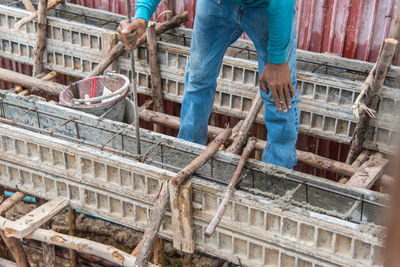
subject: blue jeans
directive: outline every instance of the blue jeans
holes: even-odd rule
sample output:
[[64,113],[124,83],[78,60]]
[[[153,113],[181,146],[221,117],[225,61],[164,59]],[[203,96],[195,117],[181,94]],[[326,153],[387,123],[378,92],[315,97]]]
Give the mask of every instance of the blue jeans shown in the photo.
[[[185,80],[185,88],[181,114],[181,122],[178,137],[193,142],[205,145],[207,141],[207,132],[208,122],[213,104],[216,87],[216,80],[220,70],[224,54],[227,48],[245,32],[253,42],[257,50],[259,75],[267,63],[268,20],[264,6],[252,7],[228,3],[218,3],[218,0],[198,0],[191,44],[189,61],[186,67]],[[264,119],[267,129],[267,142],[262,155],[262,161],[292,169],[297,164],[297,155],[295,147],[298,133],[299,118],[298,103],[298,95],[296,91],[296,96],[292,101],[292,108],[286,113],[277,109],[270,92],[266,93],[260,90],[265,107]],[[296,37],[295,16],[294,16],[290,43],[287,52],[287,61],[290,71],[293,86],[296,90]]]

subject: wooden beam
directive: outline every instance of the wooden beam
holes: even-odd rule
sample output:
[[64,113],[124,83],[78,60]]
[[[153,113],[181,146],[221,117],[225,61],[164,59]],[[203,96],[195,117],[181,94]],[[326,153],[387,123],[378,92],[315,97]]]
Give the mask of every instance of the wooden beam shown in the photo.
[[7,237],[23,238],[31,233],[53,217],[69,205],[69,201],[61,197],[57,197],[33,210],[19,219],[13,222],[6,225],[5,229],[5,233]]
[[[69,207],[68,212],[68,232],[70,236],[75,236],[76,226],[76,222],[75,224],[76,219],[76,215],[75,210],[71,207]],[[77,262],[76,251],[73,249],[69,249],[69,261],[70,267],[75,267],[77,266]]]
[[382,174],[386,165],[388,164],[389,160],[380,157],[373,154],[366,162],[362,164],[354,175],[350,179],[345,185],[349,185],[358,187],[363,188],[368,188],[372,187],[377,180]]
[[54,95],[58,96],[65,87],[64,85],[57,83],[43,80],[39,79],[26,75],[9,70],[8,69],[0,68],[0,80],[17,84],[25,88],[29,88],[33,91],[40,91],[46,93],[50,95]]
[[[109,52],[102,60],[86,77],[86,78],[90,77],[97,76],[103,73],[114,60],[124,53],[125,49],[125,46],[120,40]],[[156,25],[155,30],[157,35],[158,35],[168,30],[176,27],[180,25],[181,23],[186,21],[188,16],[188,12],[184,12],[173,17],[172,19]],[[147,40],[147,34],[144,34],[137,42],[136,46],[133,48],[135,49],[139,46],[145,44]]]
[[[140,267],[144,267],[148,260],[156,237],[165,214],[167,205],[169,198],[168,181],[164,181],[162,185],[161,190],[155,202],[151,212],[149,222],[142,239],[142,243],[139,249],[137,259],[136,265]],[[190,163],[180,172],[173,178],[172,178],[170,183],[177,188],[188,178],[213,156],[218,150],[221,145],[228,139],[231,134],[232,130],[230,128],[226,129],[215,138],[199,156]]]
[[169,184],[169,189],[171,208],[172,227],[173,237],[173,244],[174,248],[179,250],[190,254],[194,253],[195,247],[194,232],[193,223],[192,200],[192,183],[189,181],[180,186],[179,189]]
[[[373,73],[368,76],[373,78],[371,78],[371,85],[368,87],[366,97],[365,103],[366,107],[373,110],[377,110],[377,105],[379,100],[383,84],[388,70],[391,64],[398,42],[398,41],[394,39],[388,38],[384,42],[376,63],[372,71]],[[363,144],[366,138],[367,132],[369,128],[370,120],[370,116],[364,109],[361,113],[360,117],[353,134],[350,150],[347,158],[345,163],[351,164],[357,157],[363,149]]]
[[153,251],[153,263],[158,266],[163,267],[165,263],[164,262],[164,250],[163,239],[159,237],[157,237],[154,244]]
[[[32,21],[38,17],[38,11],[35,11],[31,13],[31,14],[24,18],[20,20],[17,23],[16,22],[14,27],[19,31],[22,26]],[[52,0],[47,6],[47,10],[48,10],[54,7],[58,4],[62,2],[64,2],[64,0]]]
[[[149,25],[147,29],[147,45],[149,61],[149,65],[151,77],[152,95],[154,103],[153,107],[154,111],[164,113],[165,111],[163,100],[163,96],[161,80],[160,67],[158,63],[157,54],[157,44],[155,26],[155,22],[149,22]],[[163,126],[159,124],[154,124],[154,131],[159,133],[163,133]]]
[[48,0],[39,0],[38,9],[38,19],[36,37],[36,43],[34,51],[33,77],[34,76],[36,76],[44,71],[43,64],[43,54],[46,46],[47,36],[47,6]]

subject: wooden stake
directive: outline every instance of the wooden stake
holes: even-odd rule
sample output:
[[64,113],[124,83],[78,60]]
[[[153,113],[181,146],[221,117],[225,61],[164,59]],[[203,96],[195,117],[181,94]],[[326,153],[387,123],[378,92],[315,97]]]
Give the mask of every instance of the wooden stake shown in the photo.
[[[155,22],[149,22],[149,25],[147,29],[147,44],[149,60],[149,65],[151,76],[151,81],[153,96],[154,105],[153,106],[154,111],[163,113],[165,112],[163,100],[163,96],[161,80],[160,67],[158,63],[157,54],[157,44],[155,26]],[[163,133],[163,127],[159,124],[154,124],[154,131],[159,133]]]
[[153,253],[153,262],[154,264],[162,267],[163,265],[164,267],[164,247],[162,238],[158,237],[157,237],[154,244]]
[[47,6],[48,0],[39,0],[38,9],[38,19],[36,37],[36,43],[34,51],[34,59],[33,72],[33,76],[35,76],[43,72],[44,71],[43,66],[43,54],[46,46],[47,36]]
[[227,152],[236,153],[234,154],[239,154],[239,153],[246,141],[248,136],[249,135],[254,122],[261,108],[263,102],[262,101],[260,91],[258,91],[255,99],[253,100],[252,105],[241,127],[237,136],[234,140],[230,147],[228,147]]
[[[120,40],[109,52],[103,59],[85,78],[101,75],[105,69],[107,69],[110,64],[117,58],[125,52],[125,46]],[[182,13],[175,16],[170,20],[156,25],[155,30],[157,35],[158,35],[172,28],[178,27],[181,23],[186,21],[188,16],[188,12],[186,11]],[[135,49],[139,46],[144,44],[147,40],[147,34],[144,34],[141,38],[137,40],[137,43],[133,49]]]
[[169,184],[169,191],[171,207],[172,228],[173,236],[173,244],[174,248],[179,250],[190,254],[194,253],[195,245],[193,224],[192,201],[192,183],[189,181],[177,188]]
[[[20,20],[16,23],[15,24],[15,28],[19,31],[22,26],[32,21],[38,17],[38,11],[35,11],[26,17]],[[52,0],[47,6],[47,10],[48,10],[54,7],[58,4],[62,2],[64,2],[64,0]]]
[[[69,207],[68,212],[68,217],[69,231],[69,235],[71,236],[75,236],[76,226],[75,222],[76,220],[76,214],[73,208],[71,207]],[[69,249],[69,261],[70,267],[75,267],[77,266],[77,262],[76,251],[73,249]]]
[[244,149],[235,171],[226,190],[224,197],[219,206],[218,209],[213,218],[207,227],[204,233],[205,237],[211,237],[222,218],[233,194],[236,186],[242,173],[243,169],[248,158],[255,146],[256,142],[256,138],[250,137],[245,148]]
[[55,82],[45,81],[26,75],[9,70],[8,69],[0,68],[0,80],[2,80],[16,84],[17,84],[25,88],[29,88],[33,91],[40,91],[46,93],[50,95],[54,95],[58,96],[65,87],[64,85]]
[[[148,260],[157,234],[165,215],[167,205],[169,198],[168,185],[168,181],[164,181],[161,188],[159,195],[154,203],[153,208],[150,214],[149,223],[144,233],[141,246],[140,246],[135,266],[144,267]],[[192,174],[213,156],[218,150],[221,144],[227,140],[231,134],[232,130],[228,128],[218,135],[207,147],[203,153],[202,153],[173,178],[171,180],[171,184],[176,187],[178,187]]]
[[[399,41],[389,38],[385,40],[381,52],[376,63],[376,67],[369,90],[367,92],[365,103],[366,106],[371,109],[376,110],[384,80],[387,72],[391,64],[398,42]],[[355,128],[349,153],[345,163],[351,164],[357,157],[363,149],[363,144],[366,138],[367,131],[369,127],[370,117],[365,111],[362,111],[360,118]]]
[[[12,253],[16,262],[19,267],[29,267],[30,265],[27,257],[22,247],[21,241],[15,238],[10,238],[6,237],[3,231],[0,231],[0,235],[4,242],[8,248]],[[5,213],[13,207],[21,200],[23,199],[25,195],[21,192],[17,192],[3,202],[0,206],[0,216],[4,216]]]

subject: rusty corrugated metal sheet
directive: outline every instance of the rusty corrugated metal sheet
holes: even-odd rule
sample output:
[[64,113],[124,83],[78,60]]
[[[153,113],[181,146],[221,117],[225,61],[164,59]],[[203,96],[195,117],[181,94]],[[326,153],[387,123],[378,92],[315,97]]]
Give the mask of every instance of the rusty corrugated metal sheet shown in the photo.
[[[298,48],[316,52],[331,52],[347,58],[354,58],[366,61],[375,61],[381,45],[385,37],[387,37],[394,22],[395,13],[400,1],[396,0],[298,0],[296,4],[297,6],[297,22]],[[71,0],[68,2],[74,2],[78,4],[122,14],[126,14],[125,0],[102,0],[98,1],[94,0]],[[192,27],[195,14],[195,10],[196,0],[176,0],[176,12],[181,12],[186,9],[189,13],[189,19],[185,26]],[[164,0],[159,6],[156,13],[153,17],[155,20],[166,8],[166,1]],[[165,16],[161,16],[158,20],[162,21]],[[134,0],[131,5],[134,6]]]

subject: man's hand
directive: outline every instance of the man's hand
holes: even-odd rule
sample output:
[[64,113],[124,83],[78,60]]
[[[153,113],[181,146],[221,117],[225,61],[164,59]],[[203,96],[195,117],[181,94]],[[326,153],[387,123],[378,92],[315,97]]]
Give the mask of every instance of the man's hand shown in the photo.
[[[128,20],[124,20],[120,22],[120,24],[118,28],[118,35],[120,39],[125,45],[127,49],[127,50],[131,50],[135,48],[136,44],[136,40],[137,40],[142,37],[146,30],[146,24],[147,24],[146,20],[139,18],[137,19],[133,19],[131,23],[128,23]],[[132,40],[134,40],[133,44]]]
[[287,63],[277,64],[268,63],[263,70],[260,79],[260,87],[264,92],[268,93],[268,89],[266,85],[268,85],[277,108],[286,112],[288,108],[290,109],[292,105],[291,102],[291,97],[294,98],[295,96],[295,91],[292,84],[291,79],[290,71],[288,67]]

